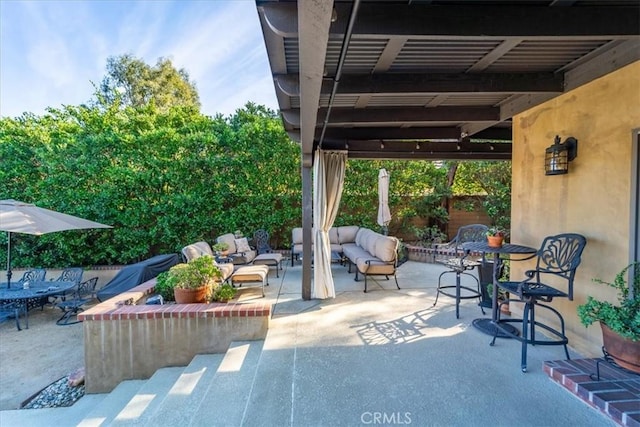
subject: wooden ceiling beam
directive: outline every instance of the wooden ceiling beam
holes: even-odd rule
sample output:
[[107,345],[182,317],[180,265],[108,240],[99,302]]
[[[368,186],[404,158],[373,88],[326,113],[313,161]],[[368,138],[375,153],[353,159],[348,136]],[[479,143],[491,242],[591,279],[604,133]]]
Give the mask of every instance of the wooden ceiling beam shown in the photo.
[[[557,93],[563,93],[564,78],[561,74],[549,73],[481,73],[473,74],[451,73],[395,73],[391,74],[353,75],[342,75],[337,94],[384,94],[388,95],[400,94],[487,93],[530,93],[534,92]],[[298,74],[282,74],[275,76],[277,88],[289,96],[299,96],[300,87]],[[330,94],[333,84],[333,80],[325,78],[322,85],[322,94]]]
[[[428,37],[441,36],[462,38],[475,37],[564,37],[587,39],[621,36],[637,36],[640,25],[640,6],[616,6],[549,7],[545,5],[443,5],[388,3],[362,3],[359,9],[357,22],[354,27],[354,36],[362,35],[372,37],[379,36]],[[271,31],[283,37],[298,37],[297,4],[286,2],[272,3],[266,2],[258,5]],[[341,36],[345,33],[351,4],[335,3],[338,19],[331,25],[330,34]]]

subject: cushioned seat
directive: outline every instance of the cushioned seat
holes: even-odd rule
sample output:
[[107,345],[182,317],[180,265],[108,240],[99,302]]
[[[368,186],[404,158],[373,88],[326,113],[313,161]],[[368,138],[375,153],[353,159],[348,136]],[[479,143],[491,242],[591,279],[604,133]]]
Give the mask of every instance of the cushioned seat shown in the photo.
[[276,277],[279,277],[279,271],[281,267],[281,263],[283,256],[279,253],[264,253],[257,256],[253,261],[253,265],[265,265],[271,267],[275,267],[276,271]]
[[231,283],[235,286],[238,282],[242,287],[242,284],[247,283],[257,282],[261,283],[262,296],[264,296],[264,285],[268,286],[268,275],[269,267],[266,265],[250,265],[239,267],[231,276]]

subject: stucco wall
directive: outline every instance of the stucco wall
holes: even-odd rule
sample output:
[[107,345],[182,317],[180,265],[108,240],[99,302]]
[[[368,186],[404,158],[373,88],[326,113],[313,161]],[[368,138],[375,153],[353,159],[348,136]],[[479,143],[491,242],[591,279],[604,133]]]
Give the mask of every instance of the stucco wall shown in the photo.
[[[511,242],[538,247],[545,236],[562,232],[576,232],[586,236],[588,242],[576,277],[574,302],[563,299],[554,300],[552,304],[564,314],[571,347],[588,356],[600,356],[602,343],[599,325],[594,325],[587,329],[579,323],[575,307],[585,302],[587,295],[615,299],[615,292],[592,281],[596,277],[610,281],[616,273],[629,263],[630,251],[630,215],[632,134],[634,129],[640,128],[640,61],[623,68],[514,117],[512,212]],[[544,150],[552,144],[556,134],[563,140],[570,135],[578,139],[578,157],[570,163],[568,175],[544,176]],[[514,264],[512,268],[512,278],[521,277],[525,266]],[[542,309],[537,315],[545,314]]]

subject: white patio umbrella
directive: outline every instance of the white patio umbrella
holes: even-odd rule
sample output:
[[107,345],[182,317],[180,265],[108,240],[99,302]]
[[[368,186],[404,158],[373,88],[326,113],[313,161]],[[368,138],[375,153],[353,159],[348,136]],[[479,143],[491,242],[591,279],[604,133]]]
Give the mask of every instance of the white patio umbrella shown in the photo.
[[11,233],[19,233],[35,235],[39,235],[66,230],[100,228],[113,228],[110,226],[77,217],[38,207],[32,204],[22,202],[11,199],[6,200],[0,200],[0,231],[6,231],[8,234],[7,257],[7,279],[9,287],[11,276]]
[[379,170],[378,183],[379,202],[378,211],[377,222],[383,229],[385,234],[387,234],[387,227],[391,219],[391,215],[388,204],[389,180],[389,175],[385,168]]

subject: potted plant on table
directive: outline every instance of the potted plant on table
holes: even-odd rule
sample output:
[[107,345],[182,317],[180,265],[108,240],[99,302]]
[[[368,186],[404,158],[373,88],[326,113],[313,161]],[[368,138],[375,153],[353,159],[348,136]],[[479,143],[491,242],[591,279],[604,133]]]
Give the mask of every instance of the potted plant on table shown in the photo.
[[489,246],[494,247],[501,247],[507,235],[507,232],[503,229],[499,227],[491,227],[486,231],[487,241]]
[[[188,262],[175,265],[170,270],[159,275],[157,280],[156,287],[157,291],[166,299],[173,299],[178,303],[200,303],[210,301],[215,291],[220,285],[222,278],[222,274],[219,268],[216,266],[212,256],[205,255],[200,257],[193,259]],[[174,295],[169,295],[172,289]]]
[[229,244],[225,242],[218,242],[212,246],[212,249],[215,253],[225,257],[228,256],[229,252]]
[[[601,325],[604,349],[614,360],[619,366],[640,374],[640,262],[635,262],[628,265],[619,272],[611,283],[598,279],[592,279],[596,282],[612,287],[618,291],[618,303],[594,299],[592,296],[588,296],[586,303],[577,307],[579,319],[583,325],[588,326],[597,321]],[[630,287],[627,282],[627,274],[635,273]]]

